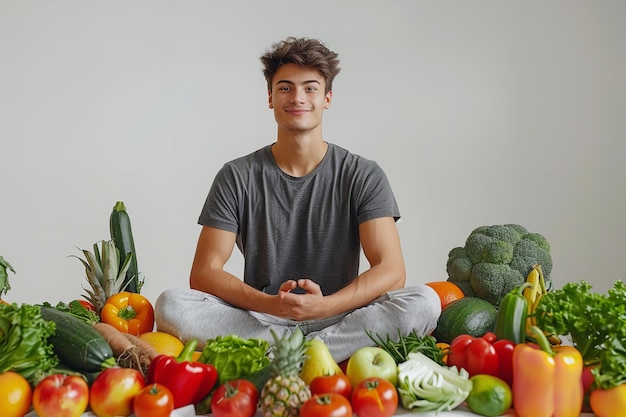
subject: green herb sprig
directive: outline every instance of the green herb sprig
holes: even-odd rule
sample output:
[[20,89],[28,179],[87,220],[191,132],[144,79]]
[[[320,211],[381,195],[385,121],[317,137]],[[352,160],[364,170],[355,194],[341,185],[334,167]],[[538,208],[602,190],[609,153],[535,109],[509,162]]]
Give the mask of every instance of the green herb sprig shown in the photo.
[[397,364],[404,362],[408,359],[409,353],[414,352],[420,352],[440,365],[445,365],[444,358],[447,353],[436,345],[437,341],[432,335],[420,336],[413,331],[407,335],[403,335],[399,328],[396,341],[392,339],[388,333],[384,338],[366,329],[366,333],[374,343],[389,353],[393,357]]

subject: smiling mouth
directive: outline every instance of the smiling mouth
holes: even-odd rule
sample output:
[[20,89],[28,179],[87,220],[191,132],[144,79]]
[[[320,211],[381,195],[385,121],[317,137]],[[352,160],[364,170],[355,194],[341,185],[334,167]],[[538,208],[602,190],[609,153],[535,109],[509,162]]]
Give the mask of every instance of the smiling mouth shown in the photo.
[[284,110],[290,114],[302,114],[306,113],[310,111],[310,109],[306,108],[289,108]]

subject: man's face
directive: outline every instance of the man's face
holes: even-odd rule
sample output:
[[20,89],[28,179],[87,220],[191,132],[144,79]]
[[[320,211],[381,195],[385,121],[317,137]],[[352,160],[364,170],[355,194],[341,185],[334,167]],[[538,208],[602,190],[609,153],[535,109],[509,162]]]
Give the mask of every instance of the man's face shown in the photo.
[[279,67],[272,80],[272,91],[268,92],[269,108],[273,109],[276,121],[280,129],[300,132],[313,130],[320,127],[324,109],[329,109],[333,92],[325,93],[325,81],[321,74],[316,70],[289,63]]

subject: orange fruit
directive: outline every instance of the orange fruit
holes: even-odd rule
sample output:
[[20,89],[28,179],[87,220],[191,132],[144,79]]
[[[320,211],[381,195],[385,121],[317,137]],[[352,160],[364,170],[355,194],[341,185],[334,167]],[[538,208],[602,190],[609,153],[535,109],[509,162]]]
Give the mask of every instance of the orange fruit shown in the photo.
[[443,359],[442,357],[443,362],[447,364],[447,359],[448,353],[450,349],[450,345],[448,343],[442,342],[438,342],[437,344],[436,342],[436,347],[438,347],[444,354]]
[[442,310],[446,308],[451,303],[464,297],[463,291],[455,284],[449,281],[434,281],[424,284],[429,286],[435,290],[440,298]]
[[139,338],[147,342],[153,346],[158,353],[170,356],[178,356],[184,347],[183,342],[175,336],[165,332],[155,331],[150,332],[146,332],[139,335]]
[[31,386],[27,380],[19,374],[13,371],[6,371],[0,375],[0,409],[3,410],[2,415],[6,417],[22,417],[27,414],[31,406],[32,392]]

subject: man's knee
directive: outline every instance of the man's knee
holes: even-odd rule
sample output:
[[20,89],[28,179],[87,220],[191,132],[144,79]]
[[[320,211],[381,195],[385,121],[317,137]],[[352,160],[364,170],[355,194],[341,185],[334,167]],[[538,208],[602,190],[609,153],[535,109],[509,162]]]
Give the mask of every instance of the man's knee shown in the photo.
[[441,303],[438,295],[433,289],[425,285],[416,285],[408,287],[402,289],[398,295],[405,299],[406,316],[409,320],[409,327],[421,335],[430,334],[436,328],[441,312]]

